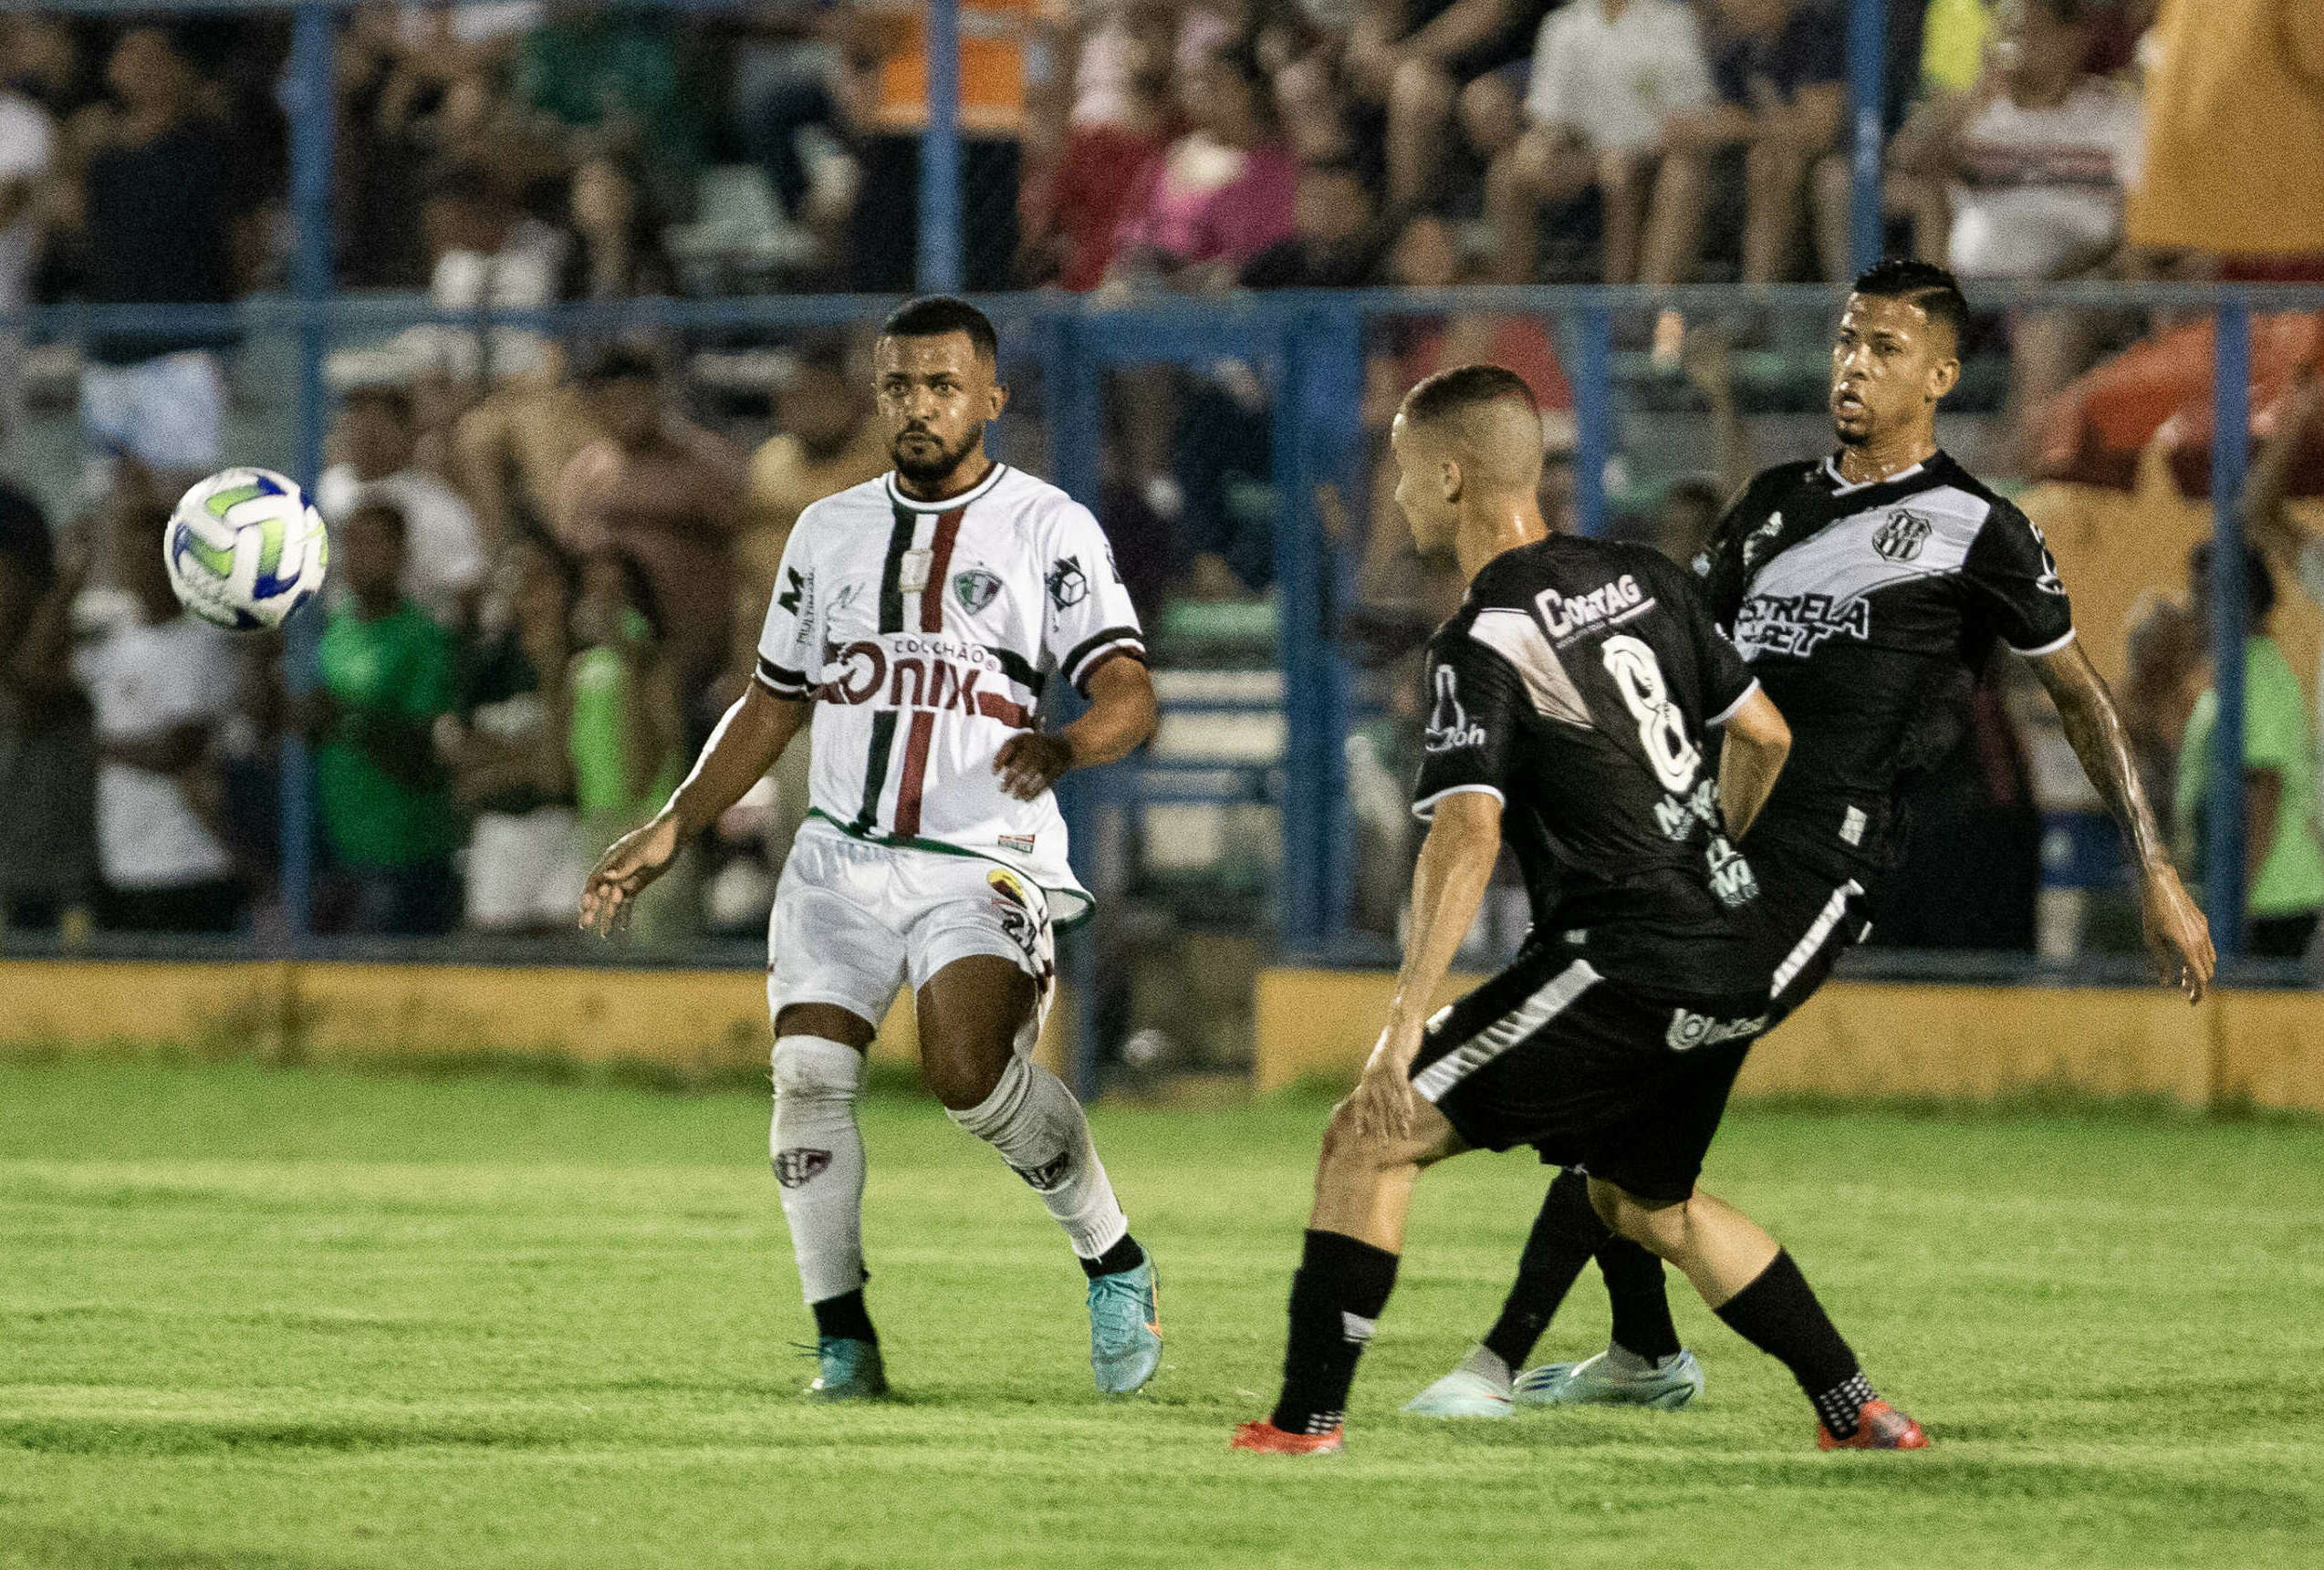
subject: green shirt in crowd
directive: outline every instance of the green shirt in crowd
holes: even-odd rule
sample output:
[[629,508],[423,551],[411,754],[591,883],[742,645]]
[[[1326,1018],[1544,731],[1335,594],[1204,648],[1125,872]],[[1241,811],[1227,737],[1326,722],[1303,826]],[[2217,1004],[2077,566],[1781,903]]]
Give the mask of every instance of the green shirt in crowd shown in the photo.
[[[2277,643],[2268,637],[2246,639],[2245,746],[2246,770],[2276,770],[2282,783],[2275,834],[2250,893],[2248,912],[2254,918],[2301,915],[2324,908],[2324,846],[2319,839],[2317,744],[2298,681]],[[2174,815],[2176,837],[2184,864],[2200,869],[2204,797],[2209,785],[2212,735],[2217,721],[2218,697],[2215,689],[2204,691],[2194,707],[2179,754]]]
[[[319,680],[349,722],[364,712],[399,718],[425,731],[435,717],[455,709],[456,661],[451,634],[408,600],[384,618],[366,621],[350,603],[334,609],[319,644]],[[336,853],[350,866],[407,867],[448,855],[464,841],[464,826],[442,782],[419,789],[393,779],[350,740],[335,739],[316,749],[315,768],[321,817]]]
[[598,645],[577,655],[570,669],[571,707],[568,734],[577,806],[584,819],[619,821],[625,829],[657,810],[679,784],[679,759],[667,757],[641,795],[631,795],[628,781],[628,736],[631,671],[622,653],[613,648]]

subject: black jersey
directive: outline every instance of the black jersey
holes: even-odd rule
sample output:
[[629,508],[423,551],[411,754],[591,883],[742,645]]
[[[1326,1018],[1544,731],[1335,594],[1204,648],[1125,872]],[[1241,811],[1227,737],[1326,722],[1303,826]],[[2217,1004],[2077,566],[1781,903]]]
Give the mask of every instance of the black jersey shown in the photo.
[[2038,528],[1944,453],[1881,482],[1847,484],[1830,459],[1774,467],[1757,475],[1718,524],[1695,568],[1706,605],[1792,726],[1794,748],[1750,838],[1779,841],[1783,854],[1806,856],[1817,866],[1884,867],[1895,855],[1895,799],[1902,786],[1943,759],[1963,736],[1974,680],[1997,639],[2023,655],[2050,653],[2075,637],[2070,604]]
[[1710,730],[1734,712],[1756,686],[1734,648],[1704,614],[1682,569],[1646,548],[1556,536],[1498,556],[1475,578],[1462,608],[1433,636],[1426,661],[1429,711],[1413,810],[1425,820],[1446,795],[1485,790],[1503,801],[1503,835],[1525,877],[1537,935],[1575,945],[1603,976],[1710,993],[1765,983],[1765,962],[1752,966],[1746,934],[1756,879],[1723,832]]

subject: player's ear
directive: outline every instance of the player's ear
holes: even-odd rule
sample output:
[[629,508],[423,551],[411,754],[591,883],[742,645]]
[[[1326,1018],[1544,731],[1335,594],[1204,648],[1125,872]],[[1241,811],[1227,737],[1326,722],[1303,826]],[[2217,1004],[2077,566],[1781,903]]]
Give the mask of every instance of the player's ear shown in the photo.
[[1959,380],[1961,365],[1957,353],[1943,357],[1931,369],[1928,383],[1928,391],[1932,401],[1941,400],[1954,390]]
[[1457,459],[1446,458],[1440,462],[1439,483],[1442,499],[1448,504],[1458,504],[1463,494],[1464,478]]
[[1008,400],[1009,392],[1006,386],[995,380],[987,391],[985,421],[990,421],[999,418]]

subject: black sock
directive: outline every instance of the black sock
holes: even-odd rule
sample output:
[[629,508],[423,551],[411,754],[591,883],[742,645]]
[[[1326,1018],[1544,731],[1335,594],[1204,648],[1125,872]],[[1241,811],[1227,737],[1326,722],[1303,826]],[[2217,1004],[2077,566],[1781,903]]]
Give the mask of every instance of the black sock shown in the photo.
[[1834,1437],[1844,1440],[1855,1434],[1859,1408],[1874,1396],[1852,1351],[1838,1332],[1787,1252],[1780,1251],[1764,1272],[1715,1312],[1741,1336],[1786,1364]]
[[1281,1394],[1271,1419],[1276,1427],[1288,1433],[1327,1433],[1340,1425],[1356,1366],[1393,1288],[1399,1256],[1343,1234],[1310,1230],[1306,1232],[1302,1262],[1295,1274],[1288,1307],[1289,1327]]
[[862,1288],[810,1305],[819,1336],[856,1340],[877,1344],[877,1335],[869,1317]]
[[1559,1172],[1548,1191],[1521,1254],[1517,1274],[1495,1325],[1483,1339],[1483,1346],[1501,1358],[1513,1373],[1521,1367],[1590,1256],[1610,1234],[1589,1201],[1586,1177],[1569,1168]]
[[1665,1292],[1662,1262],[1638,1243],[1611,1235],[1595,1254],[1605,1282],[1612,1312],[1611,1342],[1636,1357],[1656,1362],[1676,1355],[1682,1349]]
[[1145,1263],[1147,1257],[1143,1249],[1126,1232],[1122,1239],[1096,1259],[1079,1258],[1079,1262],[1086,1275],[1091,1279],[1133,1269]]

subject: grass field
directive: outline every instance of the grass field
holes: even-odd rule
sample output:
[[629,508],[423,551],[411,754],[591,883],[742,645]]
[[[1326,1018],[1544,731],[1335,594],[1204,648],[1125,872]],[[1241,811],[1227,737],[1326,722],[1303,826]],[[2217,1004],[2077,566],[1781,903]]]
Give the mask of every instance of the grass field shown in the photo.
[[[872,1409],[816,1409],[796,1398],[811,1366],[756,1096],[116,1063],[0,1066],[0,1567],[954,1566],[2316,1565],[2324,1544],[2324,1127],[2126,1118],[1738,1114],[1714,1151],[1710,1180],[1786,1236],[1881,1384],[1926,1422],[1936,1447],[1921,1456],[1819,1456],[1806,1408],[1784,1376],[1684,1296],[1679,1324],[1710,1370],[1709,1397],[1690,1413],[1561,1413],[1452,1429],[1395,1412],[1489,1318],[1543,1178],[1520,1158],[1471,1157],[1424,1180],[1402,1287],[1358,1381],[1347,1454],[1310,1463],[1229,1455],[1227,1430],[1270,1398],[1320,1102],[1295,1097],[1214,1114],[1101,1110],[1100,1147],[1162,1270],[1169,1355],[1149,1398],[1106,1406],[1089,1388],[1080,1276],[1035,1200],[985,1151],[916,1097],[870,1103],[871,1294],[901,1398]],[[1603,1304],[1589,1279],[1544,1350],[1584,1350],[1603,1337]]]

